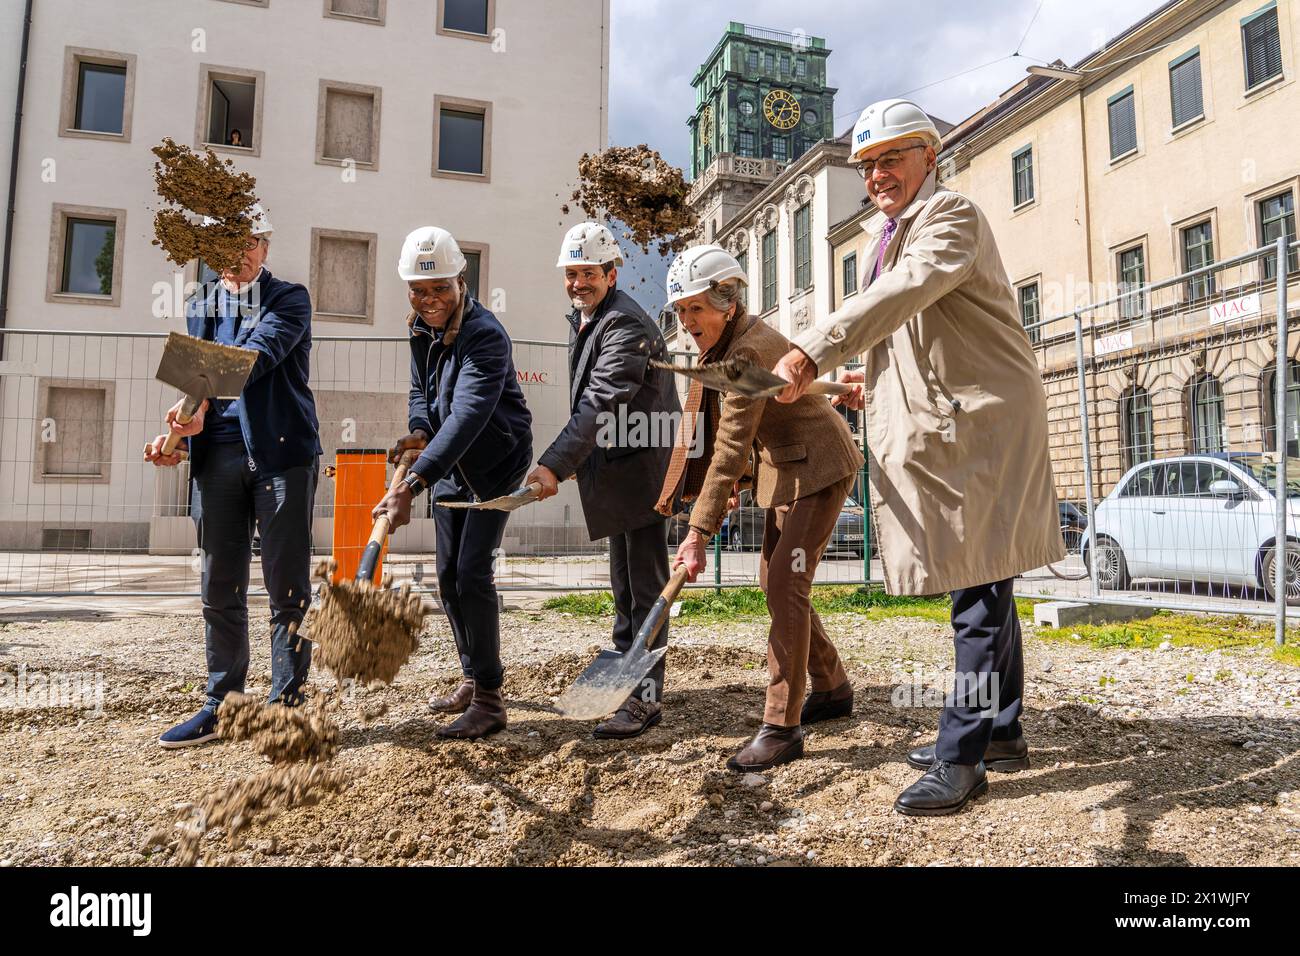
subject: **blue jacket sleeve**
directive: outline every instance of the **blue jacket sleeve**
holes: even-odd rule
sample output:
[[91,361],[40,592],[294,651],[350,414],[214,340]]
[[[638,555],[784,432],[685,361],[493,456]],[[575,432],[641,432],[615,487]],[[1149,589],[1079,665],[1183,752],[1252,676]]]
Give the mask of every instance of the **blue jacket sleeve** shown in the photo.
[[616,406],[630,402],[644,383],[650,355],[651,343],[641,322],[633,316],[620,316],[604,333],[587,385],[580,396],[575,410],[562,432],[539,458],[539,463],[552,470],[561,481],[574,474],[595,448],[603,416],[616,414]]
[[458,358],[459,368],[450,404],[450,414],[443,420],[427,446],[411,469],[430,485],[448,475],[466,450],[476,441],[491,418],[504,391],[510,362],[510,346],[506,337],[489,328],[467,332],[462,329]]
[[262,315],[253,331],[244,343],[244,347],[256,349],[260,353],[246,384],[251,384],[274,369],[290,354],[310,328],[311,316],[311,303],[307,290],[299,286],[286,292],[276,303],[274,310],[269,309]]
[[[433,430],[429,416],[422,371],[413,348],[411,362],[411,384],[408,400],[408,431],[412,433],[418,429],[424,431],[426,435],[432,436]],[[416,348],[421,346],[417,344]]]

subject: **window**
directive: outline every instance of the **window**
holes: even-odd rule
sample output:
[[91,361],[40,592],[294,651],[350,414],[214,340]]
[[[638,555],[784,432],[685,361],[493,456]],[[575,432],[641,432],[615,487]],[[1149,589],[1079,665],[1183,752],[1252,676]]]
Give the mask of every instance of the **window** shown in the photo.
[[783,137],[774,137],[772,140],[772,158],[779,162],[786,162],[789,157],[788,150],[789,146],[787,138]]
[[1272,3],[1242,21],[1242,36],[1245,71],[1245,84],[1248,91],[1282,74],[1282,63],[1280,39],[1276,4]]
[[1171,105],[1173,127],[1177,128],[1202,117],[1204,113],[1200,57],[1198,47],[1172,63],[1169,68],[1170,74]]
[[324,320],[373,323],[377,236],[369,233],[313,228],[311,235],[311,295],[315,318]]
[[328,165],[342,165],[351,163],[360,168],[376,170],[378,166],[381,90],[376,87],[322,80],[319,87],[316,152],[316,162]]
[[1205,374],[1193,379],[1188,386],[1188,394],[1193,452],[1199,454],[1221,452],[1227,449],[1226,428],[1222,390],[1218,379],[1211,375]]
[[1032,148],[1027,146],[1016,152],[1013,156],[1013,207],[1019,207],[1033,201],[1034,195]]
[[438,33],[466,34],[490,40],[494,27],[496,0],[438,0]]
[[811,204],[805,204],[796,210],[794,220],[795,284],[796,290],[807,290],[812,284],[811,243]]
[[856,253],[849,253],[842,261],[842,283],[843,297],[846,298],[857,293],[857,258]]
[[489,250],[488,245],[468,242],[458,242],[467,261],[466,274],[467,294],[477,301],[482,301],[483,296],[490,295],[491,290],[488,282]]
[[490,181],[491,103],[438,96],[435,103],[437,119],[434,132],[435,176]]
[[755,156],[755,133],[748,131],[739,131],[737,139],[737,152],[739,156],[751,158]]
[[819,114],[814,110],[808,110],[803,112],[803,123],[812,138],[816,139],[820,138],[820,131],[818,128],[820,120]]
[[771,73],[775,72],[776,61],[774,52],[767,52],[764,57],[765,65],[765,70],[767,73]]
[[[1293,193],[1289,190],[1258,202],[1261,247],[1275,244],[1283,235],[1293,242],[1296,236],[1296,229]],[[1274,279],[1277,274],[1276,256],[1268,256],[1263,259],[1264,280]],[[1300,252],[1293,250],[1288,253],[1288,274],[1300,271]]]
[[1138,385],[1128,391],[1120,402],[1120,415],[1123,432],[1122,439],[1123,445],[1122,450],[1125,469],[1154,458],[1152,408],[1148,392]]
[[385,18],[387,0],[325,0],[325,17],[332,17],[359,20],[383,25]]
[[130,142],[136,56],[99,50],[68,47],[65,51],[64,73],[59,135],[74,138],[91,138]]
[[807,61],[802,58],[795,59],[794,70],[794,77],[803,78],[807,76]]
[[1036,344],[1041,341],[1042,330],[1034,324],[1041,320],[1040,307],[1040,289],[1039,282],[1035,281],[1018,288],[1017,292],[1021,321],[1026,330],[1031,343]]
[[[1191,272],[1209,266],[1214,262],[1212,231],[1211,221],[1207,220],[1181,230],[1182,244],[1183,272]],[[1193,301],[1204,298],[1215,292],[1215,279],[1213,273],[1206,273],[1189,279],[1186,284],[1186,294],[1188,299]]]
[[1110,155],[1112,162],[1135,151],[1138,145],[1136,123],[1134,94],[1132,86],[1108,99]]
[[1164,470],[1154,466],[1150,466],[1142,469],[1135,473],[1121,492],[1120,497],[1148,497],[1159,496],[1163,494],[1164,479]]
[[755,111],[755,106],[753,102],[743,98],[739,103],[739,109],[742,115],[748,117],[753,115]]
[[219,151],[260,155],[261,143],[260,133],[263,109],[264,72],[204,65],[200,69],[200,98],[196,138],[201,144]]
[[740,298],[747,312],[749,306],[748,295],[748,251],[736,257],[741,270],[746,278],[746,282],[741,287]]
[[746,66],[748,71],[752,73],[759,71],[759,52],[753,49],[747,50],[746,61]]
[[[1287,363],[1287,379],[1285,403],[1286,424],[1285,433],[1286,456],[1291,457],[1300,457],[1300,363],[1290,359]],[[1263,410],[1265,451],[1276,452],[1278,447],[1276,418],[1275,414],[1276,362],[1261,377],[1262,386],[1261,405]]]
[[1145,312],[1145,295],[1140,291],[1146,283],[1144,248],[1140,245],[1119,253],[1119,292],[1122,297],[1120,301],[1120,318],[1131,319],[1141,317]]
[[52,217],[51,258],[47,280],[47,302],[79,302],[88,304],[116,306],[120,303],[122,254],[118,237],[124,235],[126,211],[120,210],[55,204]]
[[109,416],[113,391],[113,383],[78,380],[42,380],[39,384],[43,424],[38,431],[37,481],[60,480],[80,480],[107,481],[109,476],[112,423]]
[[788,55],[782,55],[780,60],[781,66],[781,74],[789,74],[791,71],[791,57]]
[[766,312],[776,307],[777,301],[776,233],[773,229],[762,237],[762,309]]

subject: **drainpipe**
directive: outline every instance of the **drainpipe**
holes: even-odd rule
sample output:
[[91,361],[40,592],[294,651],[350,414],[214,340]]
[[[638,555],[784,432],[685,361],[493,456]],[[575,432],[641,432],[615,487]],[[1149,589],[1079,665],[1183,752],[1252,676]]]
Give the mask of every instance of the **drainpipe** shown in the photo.
[[33,0],[26,0],[15,106],[15,113],[4,237],[3,263],[0,267],[0,356],[3,356],[3,330],[7,325],[7,317],[15,209],[24,96]]

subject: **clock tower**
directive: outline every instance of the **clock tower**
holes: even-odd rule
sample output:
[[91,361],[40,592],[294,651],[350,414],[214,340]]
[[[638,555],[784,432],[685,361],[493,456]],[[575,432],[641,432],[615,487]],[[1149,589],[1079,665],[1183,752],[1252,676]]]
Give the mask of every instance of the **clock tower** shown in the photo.
[[696,109],[687,124],[691,132],[692,204],[706,224],[712,222],[725,221],[794,161],[822,139],[833,138],[834,90],[827,86],[827,60],[830,53],[823,38],[732,22],[691,82],[696,92]]

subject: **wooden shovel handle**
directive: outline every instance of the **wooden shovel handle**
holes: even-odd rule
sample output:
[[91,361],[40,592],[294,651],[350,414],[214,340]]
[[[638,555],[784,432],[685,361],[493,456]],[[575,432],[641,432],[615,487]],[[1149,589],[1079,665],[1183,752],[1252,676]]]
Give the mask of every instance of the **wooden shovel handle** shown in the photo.
[[[390,529],[390,519],[386,511],[375,522],[357,571],[355,577],[356,582],[367,581],[373,578],[380,553]],[[393,479],[389,487],[389,494],[393,492],[406,476],[409,469],[409,462],[404,460],[396,468]]]
[[647,616],[643,629],[647,631],[645,638],[645,646],[648,651],[653,647],[674,602],[687,579],[687,570],[685,565],[679,565],[675,570]]
[[[182,425],[189,424],[196,413],[201,401],[187,395],[176,417],[176,421]],[[161,454],[165,456],[173,454],[182,436],[170,431],[161,450]]]

